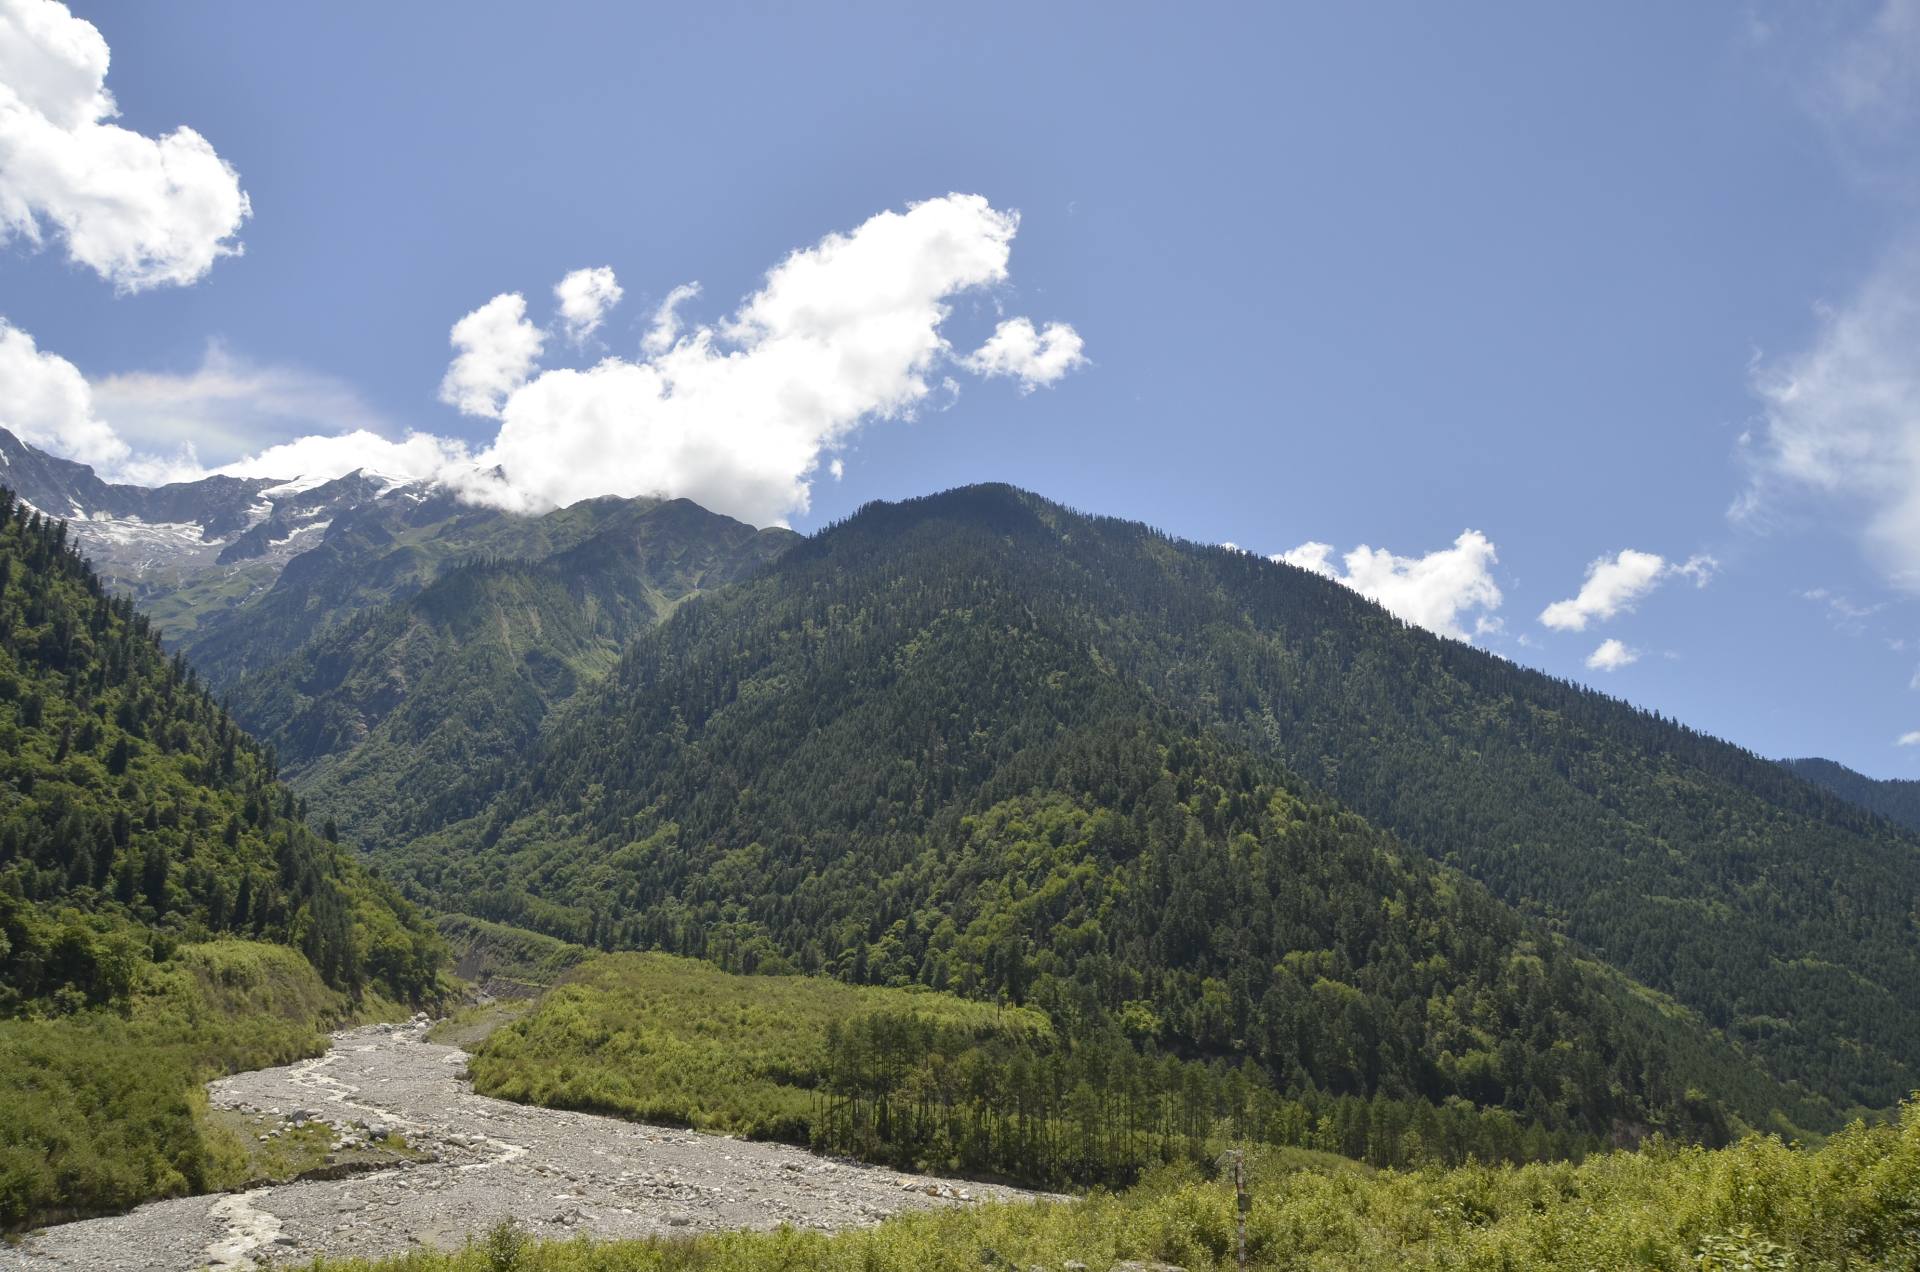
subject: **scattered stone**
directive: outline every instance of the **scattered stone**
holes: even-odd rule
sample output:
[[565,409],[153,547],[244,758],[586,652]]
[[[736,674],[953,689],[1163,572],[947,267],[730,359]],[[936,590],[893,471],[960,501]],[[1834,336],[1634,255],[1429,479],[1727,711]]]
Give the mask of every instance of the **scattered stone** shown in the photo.
[[[347,1157],[304,1180],[223,1198],[182,1198],[145,1205],[128,1214],[58,1225],[0,1246],[0,1272],[72,1272],[76,1269],[191,1272],[208,1267],[239,1270],[317,1258],[372,1259],[403,1254],[417,1244],[456,1250],[470,1236],[477,1239],[504,1216],[521,1215],[529,1225],[597,1240],[631,1239],[720,1225],[770,1228],[782,1224],[825,1231],[876,1222],[892,1214],[981,1198],[1014,1199],[1032,1195],[996,1186],[949,1183],[848,1162],[834,1165],[780,1146],[640,1126],[603,1117],[536,1108],[476,1096],[448,1048],[420,1038],[425,1023],[342,1031],[324,1057],[217,1080],[209,1085],[210,1105],[329,1125],[336,1152],[369,1147],[388,1134],[400,1134],[413,1149],[439,1149],[440,1157]],[[284,1133],[284,1122],[256,1139],[264,1146]],[[1164,1265],[1143,1265],[1139,1272],[1165,1272]]]

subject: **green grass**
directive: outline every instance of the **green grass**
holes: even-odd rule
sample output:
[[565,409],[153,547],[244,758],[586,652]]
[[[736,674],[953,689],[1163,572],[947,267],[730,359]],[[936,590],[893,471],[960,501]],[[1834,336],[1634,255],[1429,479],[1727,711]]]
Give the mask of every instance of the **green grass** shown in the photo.
[[434,925],[450,949],[456,973],[464,979],[491,989],[500,996],[514,996],[518,990],[532,997],[557,982],[565,973],[593,955],[592,949],[528,930],[457,913],[444,913],[436,917]]
[[904,1013],[978,1033],[1044,1040],[1052,1034],[1045,1016],[1030,1009],[1001,1008],[931,991],[861,987],[809,976],[734,976],[702,962],[658,954],[614,954],[585,962],[523,1018],[494,1031],[471,1062],[475,1086],[483,1094],[553,1107],[592,1111],[725,1133],[808,1143],[813,1093],[826,1073],[828,1025],[878,1013]]
[[[1298,1168],[1296,1154],[1258,1156],[1251,1170],[1248,1252],[1251,1267],[1296,1272],[1392,1272],[1399,1269],[1501,1270],[1693,1269],[1902,1270],[1920,1266],[1920,1103],[1914,1103],[1895,1126],[1857,1123],[1814,1151],[1755,1136],[1722,1151],[1663,1146],[1599,1156],[1578,1165],[1432,1168],[1409,1172]],[[1072,1260],[1100,1272],[1125,1259],[1155,1259],[1206,1272],[1234,1265],[1234,1205],[1229,1184],[1185,1166],[1162,1169],[1125,1195],[1097,1194],[1069,1203],[995,1205],[905,1216],[871,1229],[831,1235],[785,1229],[674,1241],[534,1244],[499,1230],[454,1253],[420,1252],[381,1262],[319,1260],[314,1272],[682,1272],[788,1272],[979,1272],[983,1269],[1061,1268]]]
[[371,996],[352,1009],[345,996],[324,986],[308,961],[287,947],[231,940],[179,947],[165,963],[143,965],[138,986],[123,1010],[95,1009],[52,1018],[0,1020],[0,1226],[14,1228],[73,1216],[120,1211],[146,1200],[230,1188],[254,1176],[253,1155],[234,1129],[209,1118],[202,1083],[220,1073],[285,1063],[323,1051],[326,1029],[352,1019],[400,1014],[400,1009]]

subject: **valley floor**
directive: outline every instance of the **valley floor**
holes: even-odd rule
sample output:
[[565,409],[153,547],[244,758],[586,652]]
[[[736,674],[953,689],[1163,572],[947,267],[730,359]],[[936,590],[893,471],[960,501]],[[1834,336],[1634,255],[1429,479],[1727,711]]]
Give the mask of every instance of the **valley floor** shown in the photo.
[[212,1106],[293,1118],[303,1112],[359,1137],[396,1133],[428,1160],[334,1180],[307,1180],[231,1194],[150,1203],[128,1214],[43,1228],[0,1250],[0,1269],[234,1269],[327,1256],[380,1257],[422,1246],[454,1248],[508,1217],[530,1235],[629,1238],[787,1225],[825,1230],[873,1224],[895,1213],[1034,1195],[991,1185],[943,1181],[820,1158],[798,1149],[532,1107],[476,1095],[465,1078],[466,1052],[425,1040],[427,1024],[420,1021],[342,1031],[322,1058],[222,1078],[209,1086]]

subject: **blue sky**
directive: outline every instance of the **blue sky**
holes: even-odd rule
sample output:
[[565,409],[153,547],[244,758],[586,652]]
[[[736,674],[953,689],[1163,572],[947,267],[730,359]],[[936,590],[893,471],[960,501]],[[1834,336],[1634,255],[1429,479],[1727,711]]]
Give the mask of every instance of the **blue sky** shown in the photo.
[[[810,529],[867,502],[988,479],[1340,573],[1413,618],[1773,754],[1826,754],[1877,776],[1920,774],[1920,206],[1920,5],[1844,6],[965,6],[556,6],[331,6],[74,4],[109,48],[117,116],[64,121],[157,139],[188,126],[236,175],[194,169],[208,196],[186,210],[125,199],[133,227],[170,226],[161,254],[116,255],[116,227],[81,222],[72,178],[39,172],[0,88],[0,305],[21,374],[0,391],[0,423],[129,473],[217,467],[309,434],[433,435],[433,465],[487,456],[520,465],[510,497],[535,505],[649,481],[741,515]],[[580,342],[569,339],[552,288],[570,271],[605,268],[623,295]],[[81,90],[38,80],[17,39],[0,81],[43,115]],[[662,300],[692,282],[673,354],[643,349]],[[46,0],[0,0],[21,33]],[[196,234],[243,254],[182,256]],[[463,372],[449,330],[474,313]],[[251,207],[234,226],[233,183]]]

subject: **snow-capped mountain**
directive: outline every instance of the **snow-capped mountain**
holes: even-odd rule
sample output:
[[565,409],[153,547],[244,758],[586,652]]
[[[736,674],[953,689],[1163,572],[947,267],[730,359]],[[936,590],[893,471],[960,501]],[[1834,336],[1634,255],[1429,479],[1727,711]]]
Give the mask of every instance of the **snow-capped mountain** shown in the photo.
[[272,585],[288,561],[317,544],[334,519],[391,495],[415,501],[425,497],[424,487],[407,487],[402,480],[359,471],[332,480],[210,477],[153,487],[103,481],[90,466],[48,455],[0,427],[0,481],[42,514],[67,520],[82,549],[106,581],[154,605],[162,628],[180,625],[168,600],[191,593],[193,610],[205,603],[231,606]]

